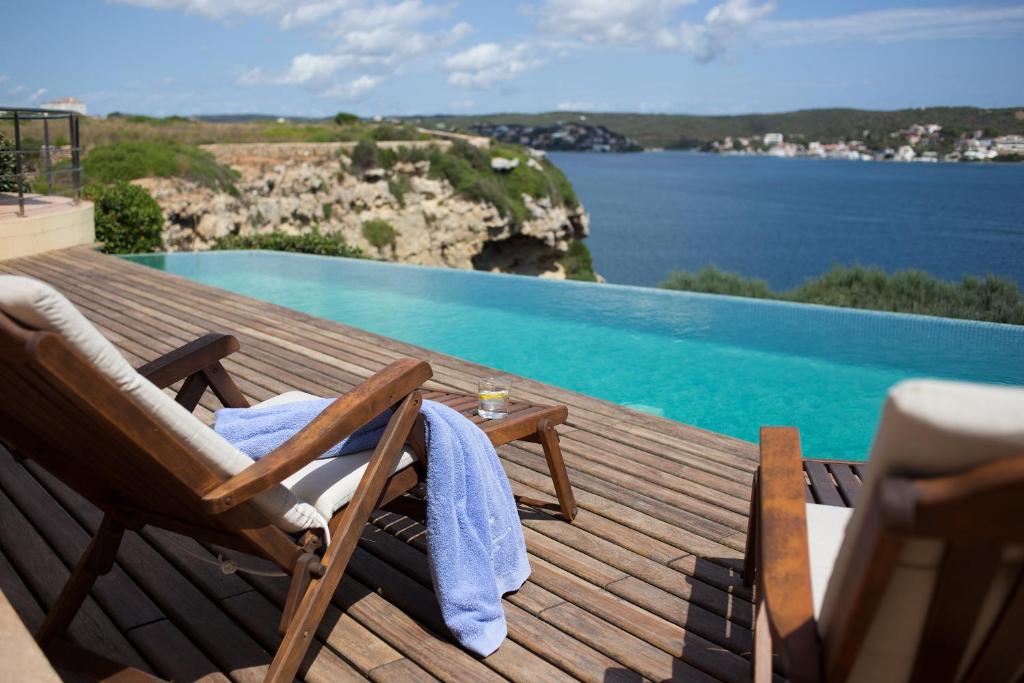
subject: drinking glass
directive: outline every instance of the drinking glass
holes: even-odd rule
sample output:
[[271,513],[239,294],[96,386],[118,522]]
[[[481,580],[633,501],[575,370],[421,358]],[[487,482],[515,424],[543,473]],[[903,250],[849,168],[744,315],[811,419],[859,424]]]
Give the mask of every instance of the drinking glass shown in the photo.
[[486,377],[478,379],[478,415],[488,419],[499,419],[508,416],[511,387],[512,383],[511,378]]

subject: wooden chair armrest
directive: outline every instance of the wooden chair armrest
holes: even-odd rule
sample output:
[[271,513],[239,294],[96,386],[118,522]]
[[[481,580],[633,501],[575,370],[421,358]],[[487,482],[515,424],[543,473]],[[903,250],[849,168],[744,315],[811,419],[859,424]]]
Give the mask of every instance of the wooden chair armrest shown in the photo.
[[816,681],[821,679],[820,649],[813,610],[803,471],[798,429],[785,427],[764,427],[760,435],[760,461],[758,507],[758,548],[757,585],[773,638],[774,649],[780,654],[790,681]]
[[200,371],[239,350],[240,346],[235,336],[219,333],[210,333],[184,345],[156,359],[137,368],[137,372],[161,389],[165,388]]
[[282,481],[315,459],[389,407],[393,406],[412,393],[433,375],[428,362],[405,359],[396,361],[335,401],[308,425],[275,450],[205,494],[202,501],[205,510],[212,514],[219,514],[244,502]]

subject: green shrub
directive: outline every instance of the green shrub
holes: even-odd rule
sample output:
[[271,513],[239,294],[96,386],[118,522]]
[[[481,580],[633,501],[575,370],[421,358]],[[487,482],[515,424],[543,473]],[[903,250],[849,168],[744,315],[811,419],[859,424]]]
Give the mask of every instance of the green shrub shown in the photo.
[[389,179],[388,184],[389,190],[396,199],[401,207],[405,208],[405,194],[412,189],[411,181],[409,177],[405,175],[399,174]]
[[245,236],[233,235],[218,238],[212,248],[218,250],[235,250],[248,249],[282,251],[356,258],[365,258],[364,252],[357,247],[349,246],[342,235],[324,235],[314,230],[308,233],[293,235],[277,232],[258,234]]
[[333,211],[333,206],[330,202],[326,202],[322,204],[322,209],[324,220],[330,221]]
[[580,240],[576,239],[570,242],[567,252],[559,261],[565,270],[567,279],[574,280],[596,282],[597,278],[594,271],[592,257],[588,247]]
[[746,278],[742,276],[720,270],[713,266],[702,267],[696,274],[682,271],[673,271],[663,283],[659,284],[662,288],[746,297],[751,298],[775,298],[775,294],[763,280]]
[[825,274],[789,291],[775,292],[763,281],[723,272],[713,267],[702,268],[696,275],[683,272],[673,272],[660,286],[666,288],[854,308],[918,314],[1024,325],[1024,294],[1016,283],[1009,279],[988,275],[983,278],[967,276],[959,283],[940,280],[920,270],[900,271],[890,275],[877,268],[837,266]]
[[394,125],[385,123],[378,125],[371,129],[369,134],[373,140],[379,141],[384,140],[415,140],[420,139],[421,135],[414,127],[406,124]]
[[195,146],[180,144],[174,141],[165,139],[144,141],[124,141],[92,149],[82,161],[87,182],[103,184],[146,177],[182,177],[218,191],[224,191],[234,195],[239,194],[233,183],[240,175],[234,170],[217,162],[212,154]]
[[369,243],[379,250],[389,245],[395,247],[396,233],[394,228],[388,221],[381,219],[371,219],[362,223],[362,233]]
[[24,192],[28,192],[30,189],[27,182],[18,178],[16,174],[17,166],[13,143],[6,139],[4,135],[0,132],[0,192],[18,192],[19,184]]
[[[561,171],[547,161],[539,162],[541,169],[530,167],[528,161],[530,157],[524,148],[516,145],[494,145],[490,150],[480,149],[459,139],[445,150],[435,145],[414,147],[380,148],[371,140],[364,140],[357,145],[352,154],[353,167],[361,171],[378,166],[390,170],[397,162],[414,163],[425,161],[430,163],[429,177],[449,181],[456,194],[471,201],[485,202],[494,205],[501,216],[517,223],[529,219],[529,213],[522,198],[523,193],[536,198],[550,197],[553,204],[576,208],[578,202],[570,183]],[[520,165],[510,173],[496,173],[490,166],[493,156],[520,159]],[[396,181],[389,182],[393,195],[402,203],[402,188],[395,192]]]
[[337,112],[334,117],[334,123],[338,125],[346,125],[356,123],[360,120],[358,116],[354,114],[346,112]]
[[358,142],[353,149],[351,156],[352,166],[359,171],[365,171],[379,166],[379,151],[375,142],[370,139],[363,139]]
[[161,235],[164,219],[160,206],[144,188],[119,181],[111,185],[90,188],[86,193],[95,204],[95,227],[97,240],[104,243],[104,250],[108,253],[133,253],[154,251],[163,248]]

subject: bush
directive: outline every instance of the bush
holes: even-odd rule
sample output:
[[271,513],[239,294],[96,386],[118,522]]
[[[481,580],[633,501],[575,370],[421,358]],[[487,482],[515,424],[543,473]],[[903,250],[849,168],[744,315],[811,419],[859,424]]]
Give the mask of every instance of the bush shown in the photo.
[[322,204],[322,209],[324,220],[328,221],[331,219],[333,211],[333,206],[331,202],[326,202]]
[[133,253],[154,251],[163,248],[161,235],[164,219],[160,207],[144,188],[122,182],[117,182],[111,185],[91,188],[86,193],[95,204],[95,219],[96,239],[104,243],[104,251],[108,253]]
[[369,243],[379,250],[389,245],[395,247],[396,233],[394,228],[388,221],[381,219],[372,219],[362,223],[362,233]]
[[239,194],[233,183],[240,175],[234,170],[217,162],[212,154],[197,147],[166,140],[126,141],[93,148],[82,161],[87,182],[103,184],[146,177],[182,177],[218,191],[225,191],[233,195]]
[[706,266],[695,274],[681,271],[674,271],[659,286],[663,288],[690,291],[754,298],[776,298],[775,294],[763,280],[746,278],[742,276],[720,270],[712,266]]
[[356,123],[360,120],[358,116],[354,114],[346,112],[337,112],[334,117],[334,123],[338,125],[347,125]]
[[585,243],[578,239],[571,241],[567,252],[559,261],[565,270],[567,279],[574,280],[596,282],[597,278],[594,271],[591,253]]
[[363,139],[358,142],[353,149],[351,156],[352,166],[359,171],[365,171],[379,166],[378,148],[375,142],[369,139]]
[[944,281],[918,270],[901,271],[890,275],[877,268],[834,266],[830,271],[792,290],[781,292],[772,291],[764,281],[745,278],[710,267],[703,268],[695,275],[683,272],[673,272],[660,286],[664,288],[762,298],[854,308],[937,316],[1024,325],[1024,294],[1013,280],[988,275],[984,278],[967,276],[960,283]]
[[18,178],[16,174],[17,169],[15,152],[13,143],[6,139],[4,135],[0,132],[0,192],[18,192],[19,184],[24,192],[28,192],[30,189],[27,182]]
[[379,141],[384,140],[415,140],[420,139],[421,135],[414,127],[406,124],[394,125],[385,123],[376,126],[370,130],[369,134],[373,140]]
[[405,208],[405,194],[412,190],[411,182],[408,176],[399,174],[388,181],[389,190],[396,199],[401,207]]
[[277,232],[244,236],[232,235],[218,238],[212,248],[218,250],[240,250],[245,249],[268,250],[358,258],[365,258],[364,252],[357,247],[349,246],[342,235],[324,235],[314,230],[311,232],[299,235],[293,235]]

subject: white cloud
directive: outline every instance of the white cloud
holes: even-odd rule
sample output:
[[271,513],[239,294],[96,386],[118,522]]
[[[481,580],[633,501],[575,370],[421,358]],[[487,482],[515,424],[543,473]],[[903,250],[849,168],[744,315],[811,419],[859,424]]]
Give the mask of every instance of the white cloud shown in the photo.
[[292,4],[278,17],[281,29],[311,28],[317,40],[327,42],[320,53],[307,52],[294,56],[286,71],[275,73],[260,67],[247,70],[235,81],[240,85],[300,85],[315,89],[327,97],[358,97],[388,78],[416,63],[417,59],[457,42],[473,30],[465,21],[444,26],[454,4],[434,4],[419,0],[400,0],[396,2],[373,2],[369,0],[317,0]]
[[541,6],[530,8],[528,12],[536,17],[536,25],[539,30],[569,37],[583,44],[647,47],[687,52],[699,62],[708,62],[718,57],[750,28],[776,9],[775,0],[765,0],[759,3],[749,0],[726,0],[710,8],[701,23],[693,23],[679,20],[680,9],[694,4],[698,0],[636,0],[629,2],[622,0],[546,0]]
[[362,97],[382,82],[382,78],[367,75],[363,75],[346,83],[335,84],[321,93],[324,97],[350,100]]
[[4,83],[10,79],[9,75],[4,74],[0,74],[0,83]]
[[294,4],[285,0],[107,0],[108,3],[129,5],[162,10],[177,10],[192,14],[214,19],[220,19],[230,15],[237,14],[252,16],[267,14],[280,11]]
[[698,62],[707,63],[722,55],[726,50],[742,38],[748,30],[776,9],[776,3],[772,0],[761,3],[755,3],[750,0],[728,0],[711,8],[706,15],[703,23],[695,24],[684,22],[674,31],[662,30],[657,33],[656,40],[659,47],[671,49],[680,49],[690,54]]
[[283,14],[280,20],[280,26],[285,29],[290,29],[313,24],[343,8],[349,4],[349,0],[327,0],[323,1],[303,3],[299,4]]
[[30,103],[34,103],[41,99],[45,94],[48,90],[45,88],[39,88],[30,95],[26,100]]
[[751,33],[764,45],[777,46],[858,41],[884,43],[924,40],[990,38],[1024,35],[1024,5],[1004,7],[957,6],[937,8],[901,8],[871,11],[818,19],[764,21]]
[[572,36],[586,43],[636,44],[648,38],[651,34],[670,20],[679,8],[692,4],[697,0],[546,0],[541,6],[530,11],[537,17],[536,25],[540,30],[551,33]]
[[538,67],[544,63],[544,59],[536,55],[535,49],[526,42],[511,46],[503,46],[496,43],[481,43],[448,57],[443,64],[450,71],[448,82],[456,86],[484,89],[488,88],[499,82],[509,80],[528,70]]

